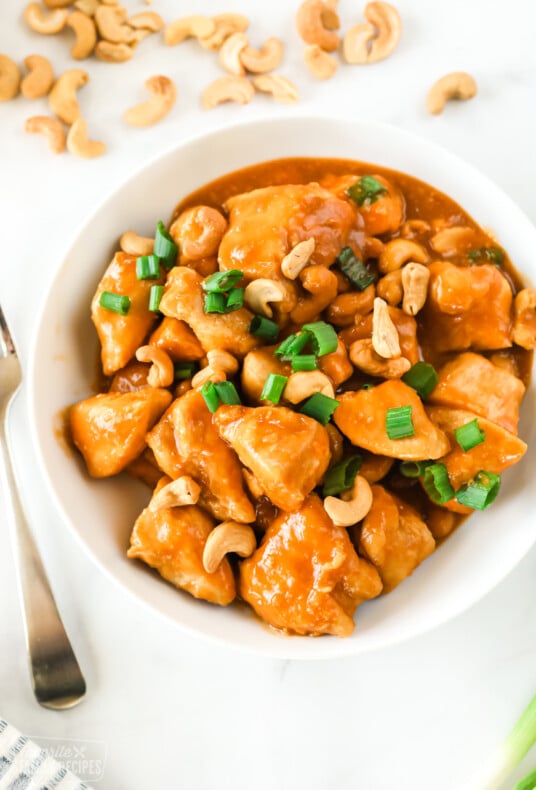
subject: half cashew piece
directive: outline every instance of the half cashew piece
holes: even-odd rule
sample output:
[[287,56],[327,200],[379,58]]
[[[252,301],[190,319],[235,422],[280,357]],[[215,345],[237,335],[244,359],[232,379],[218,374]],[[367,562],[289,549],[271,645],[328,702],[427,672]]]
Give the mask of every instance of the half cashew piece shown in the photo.
[[76,10],[71,13],[67,20],[67,26],[73,30],[76,36],[76,40],[71,49],[71,56],[76,60],[82,60],[87,58],[94,51],[97,41],[97,31],[96,26],[92,18],[82,11]]
[[316,393],[321,393],[331,398],[335,397],[333,385],[327,375],[319,371],[299,371],[290,375],[286,384],[283,395],[286,400],[294,404],[298,403]]
[[73,124],[70,129],[67,136],[67,149],[74,155],[84,158],[94,158],[100,156],[105,153],[106,149],[105,143],[97,141],[90,141],[87,136],[87,125],[83,118],[79,117]]
[[280,75],[270,74],[257,76],[253,80],[253,84],[256,89],[261,92],[270,93],[276,101],[287,103],[293,103],[297,101],[299,97],[298,91],[295,85],[288,79]]
[[160,15],[153,11],[145,11],[134,15],[128,19],[128,24],[133,28],[137,30],[143,30],[153,32],[158,32],[165,27],[164,21]]
[[339,27],[339,19],[334,7],[335,3],[327,3],[322,0],[306,0],[300,6],[297,13],[296,22],[298,32],[305,43],[312,45],[316,44],[323,50],[329,52],[335,51],[338,47],[340,39],[339,35],[335,32]]
[[231,521],[218,524],[209,534],[203,552],[203,565],[207,573],[215,573],[227,553],[235,553],[242,557],[250,557],[256,549],[256,539],[254,531],[250,526]]
[[126,44],[122,43],[117,44],[102,40],[98,42],[98,43],[95,49],[95,54],[98,59],[105,62],[114,63],[119,63],[128,61],[133,57],[134,51],[132,47]]
[[217,79],[206,88],[202,95],[201,103],[203,108],[208,110],[214,108],[220,104],[229,101],[236,102],[240,104],[247,104],[252,100],[255,94],[255,90],[252,84],[244,77],[233,76],[229,75]]
[[20,74],[19,69],[15,62],[6,55],[0,54],[0,102],[11,100],[18,94],[20,82]]
[[368,513],[372,505],[373,497],[370,485],[366,479],[362,475],[357,475],[352,488],[349,493],[343,494],[341,498],[329,496],[324,499],[324,509],[333,522],[335,526],[348,527],[357,523],[363,519]]
[[197,504],[201,493],[201,488],[192,477],[185,475],[174,480],[161,488],[159,492],[154,496],[149,505],[149,510],[156,511],[166,508],[189,506]]
[[421,310],[426,301],[430,276],[430,272],[428,267],[420,263],[410,262],[403,267],[401,271],[401,278],[403,290],[403,300],[402,309],[406,314],[414,316]]
[[46,116],[34,116],[27,119],[25,125],[25,131],[32,134],[36,133],[45,135],[48,140],[50,149],[57,154],[62,153],[65,149],[65,139],[66,137],[64,127],[58,119]]
[[120,241],[120,248],[123,252],[136,257],[153,254],[154,244],[154,238],[143,237],[134,232],[129,230],[122,234]]
[[315,240],[312,236],[311,238],[298,243],[292,249],[283,259],[281,263],[281,271],[284,276],[291,280],[295,280],[303,269],[307,266],[312,255],[315,249]]
[[216,24],[211,18],[201,15],[194,15],[180,18],[171,23],[165,28],[164,37],[165,43],[170,46],[178,44],[190,37],[200,38],[204,38],[213,34],[216,29]]
[[217,15],[212,18],[215,28],[212,33],[206,36],[203,35],[199,36],[199,42],[203,48],[214,51],[219,49],[227,38],[233,34],[239,32],[245,32],[249,26],[249,19],[241,14],[226,13]]
[[74,7],[87,15],[93,17],[97,8],[99,7],[99,0],[75,0]]
[[271,37],[266,40],[262,48],[258,50],[252,48],[248,46],[241,51],[240,56],[240,60],[247,71],[253,73],[265,73],[273,70],[279,66],[283,57],[283,44],[281,40],[275,37]]
[[477,85],[475,80],[470,74],[463,72],[454,72],[444,76],[435,82],[428,94],[426,101],[426,108],[429,113],[434,114],[440,114],[444,109],[448,101],[453,100],[468,100],[474,97],[477,93]]
[[76,95],[77,90],[88,82],[89,76],[87,72],[79,69],[73,69],[65,72],[58,77],[48,96],[48,99],[51,110],[62,120],[67,124],[72,125],[81,114]]
[[373,318],[372,341],[373,349],[377,354],[385,359],[392,359],[401,355],[401,350],[398,332],[394,323],[389,313],[389,309],[387,303],[379,297],[374,298]]
[[48,94],[54,82],[54,74],[52,65],[48,59],[39,55],[31,55],[25,58],[24,63],[30,72],[22,79],[21,88],[21,92],[24,97],[30,99],[40,98]]
[[170,111],[174,105],[176,100],[176,90],[175,85],[172,80],[165,76],[160,75],[151,77],[145,82],[145,86],[152,96],[148,101],[136,105],[125,112],[123,118],[130,125],[138,127],[145,127],[153,125],[163,119]]
[[267,317],[272,319],[273,313],[270,303],[279,302],[283,301],[286,295],[286,290],[282,284],[274,280],[266,278],[259,278],[247,284],[244,294],[244,303],[251,309],[253,313]]
[[331,78],[338,69],[338,62],[334,57],[320,48],[316,43],[305,48],[304,53],[304,61],[309,71],[316,79],[323,80]]
[[62,8],[58,8],[48,13],[44,13],[42,7],[36,2],[32,2],[25,8],[24,15],[25,20],[31,29],[41,34],[50,35],[58,33],[65,27],[68,16],[68,11]]
[[359,24],[350,29],[344,37],[343,48],[344,57],[349,64],[372,64],[387,58],[394,50],[399,42],[401,34],[401,21],[400,16],[396,8],[388,3],[379,1],[367,3],[363,14],[370,24]]

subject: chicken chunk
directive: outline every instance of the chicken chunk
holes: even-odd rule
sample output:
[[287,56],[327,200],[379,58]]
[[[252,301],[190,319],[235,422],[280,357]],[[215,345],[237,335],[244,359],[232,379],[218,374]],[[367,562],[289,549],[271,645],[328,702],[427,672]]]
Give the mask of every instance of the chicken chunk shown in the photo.
[[[137,348],[142,345],[148,333],[157,319],[157,314],[148,310],[149,296],[152,285],[163,282],[163,276],[158,280],[139,280],[136,275],[136,258],[120,251],[114,257],[99,284],[91,305],[91,315],[101,343],[101,361],[105,375],[111,375],[125,366],[134,355]],[[127,296],[130,300],[130,306],[127,315],[122,315],[100,306],[100,298],[104,291]]]
[[[422,403],[415,391],[399,379],[392,379],[370,389],[344,393],[339,398],[339,407],[335,410],[333,418],[336,425],[350,440],[353,444],[380,455],[407,460],[423,460],[439,458],[448,452],[450,445],[446,436],[427,416]],[[386,428],[387,410],[403,406],[412,406],[411,416],[414,428],[414,435],[406,438],[390,439],[387,434]]]
[[471,352],[467,352],[457,356],[442,367],[439,371],[439,382],[428,399],[428,403],[466,410],[486,418],[513,433],[517,433],[520,404],[525,391],[523,382],[507,370],[495,365],[483,356]]
[[149,387],[130,392],[118,392],[98,394],[74,405],[70,411],[70,427],[73,440],[85,459],[89,473],[93,477],[105,477],[117,474],[144,451],[146,435],[168,406],[173,396],[166,390]]
[[214,421],[221,435],[234,449],[242,462],[255,476],[265,493],[276,506],[286,511],[292,511],[301,506],[305,498],[322,479],[330,460],[329,438],[326,429],[313,419],[284,407],[259,407],[255,409],[241,406],[220,406],[214,417]]
[[[364,199],[358,209],[361,221],[359,227],[364,229],[366,233],[372,236],[395,232],[403,222],[405,214],[405,204],[403,196],[398,188],[380,175],[374,175],[373,177],[384,191],[368,199]],[[330,176],[322,180],[322,184],[336,195],[351,200],[347,195],[347,190],[353,187],[360,182],[361,177],[357,175],[346,175],[342,176]]]
[[148,386],[147,378],[150,370],[150,364],[141,363],[134,359],[127,364],[126,366],[115,373],[110,384],[109,392],[132,392]]
[[202,359],[205,355],[203,348],[188,324],[175,318],[165,317],[157,328],[151,335],[149,339],[149,344],[154,345],[164,350],[171,358],[174,362],[187,361],[196,361]]
[[414,509],[379,485],[373,485],[372,489],[373,495],[373,504],[359,531],[359,551],[377,568],[383,583],[383,592],[388,593],[412,573],[419,564],[435,550],[435,541],[427,526]]
[[240,358],[258,344],[258,339],[250,333],[249,329],[253,315],[250,311],[244,308],[225,314],[205,313],[204,306],[204,293],[202,289],[203,278],[192,269],[179,266],[172,268],[168,276],[164,293],[160,305],[160,311],[166,315],[186,322],[193,331],[205,352],[215,349],[223,349]]
[[506,348],[511,346],[512,314],[513,295],[509,282],[497,267],[490,264],[461,267],[448,262],[436,261],[429,265],[430,277],[427,302],[419,315],[422,328],[423,345],[436,352],[459,351],[468,349],[481,350]]
[[[208,536],[215,525],[210,516],[197,506],[187,506],[152,510],[149,505],[139,516],[134,526],[127,554],[128,558],[139,559],[155,569],[167,580],[177,587],[186,591],[195,597],[223,606],[230,604],[236,596],[234,576],[228,561],[225,557],[217,570],[210,574],[205,571],[202,560],[204,547]],[[162,486],[170,481],[165,476],[155,490],[156,495]]]
[[266,187],[232,197],[227,202],[226,207],[229,212],[229,227],[221,242],[219,250],[219,264],[221,269],[239,269],[244,272],[246,279],[267,278],[277,279],[281,277],[281,262],[294,246],[305,239],[314,238],[316,245],[311,261],[330,266],[347,242],[349,233],[356,223],[356,210],[345,200],[341,200],[315,183],[303,185],[287,185]]
[[200,504],[207,508],[217,518],[223,520],[235,520],[242,523],[249,523],[255,521],[255,511],[245,492],[240,464],[233,450],[222,440],[213,424],[212,416],[199,391],[191,390],[175,401],[147,438],[147,442],[153,451],[159,465],[171,477],[175,478],[183,474],[192,476],[202,487]]
[[279,358],[274,355],[274,351],[277,347],[277,344],[272,346],[268,346],[251,351],[245,356],[241,373],[241,382],[242,390],[245,396],[250,403],[257,405],[261,404],[260,398],[267,376],[271,373],[288,376],[292,373],[290,362],[282,362]]
[[279,515],[269,527],[261,545],[251,557],[240,564],[240,594],[265,621],[276,628],[299,634],[348,636],[354,629],[353,616],[356,608],[364,601],[380,594],[382,586],[378,573],[369,563],[358,557],[345,529],[333,525],[317,496],[310,495],[299,510]]

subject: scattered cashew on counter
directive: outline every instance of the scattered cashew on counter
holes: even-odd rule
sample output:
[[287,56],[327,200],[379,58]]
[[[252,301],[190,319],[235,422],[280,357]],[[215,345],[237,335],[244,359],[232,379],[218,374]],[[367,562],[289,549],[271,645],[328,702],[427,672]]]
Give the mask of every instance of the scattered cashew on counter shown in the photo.
[[44,134],[48,140],[50,149],[56,154],[62,153],[65,149],[66,134],[62,123],[56,118],[45,116],[34,116],[27,119],[25,125],[25,132],[33,134]]
[[29,73],[23,78],[20,87],[22,95],[28,99],[35,99],[47,96],[54,82],[54,73],[52,65],[48,59],[39,55],[31,55],[25,58],[24,63]]
[[429,113],[434,114],[438,114],[442,113],[448,101],[455,99],[464,101],[473,98],[477,93],[477,86],[476,82],[472,76],[465,72],[453,72],[442,77],[434,83],[429,92],[426,101],[426,107]]
[[70,129],[67,136],[67,149],[74,155],[83,158],[94,158],[100,156],[106,151],[106,146],[104,142],[89,140],[87,134],[87,125],[84,119],[80,116],[75,120]]
[[124,119],[129,125],[139,127],[145,127],[156,124],[166,116],[171,110],[175,104],[177,92],[174,82],[166,76],[158,75],[150,78],[145,82],[145,86],[152,95],[148,101],[136,105],[127,110],[124,114]]

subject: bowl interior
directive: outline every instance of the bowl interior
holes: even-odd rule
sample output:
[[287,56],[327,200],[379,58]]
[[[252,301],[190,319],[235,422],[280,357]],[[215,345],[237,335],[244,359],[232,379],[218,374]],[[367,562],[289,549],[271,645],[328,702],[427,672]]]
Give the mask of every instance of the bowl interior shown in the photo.
[[243,607],[221,608],[202,603],[174,589],[155,573],[125,558],[131,527],[149,495],[143,485],[124,477],[103,481],[90,480],[80,459],[58,442],[55,430],[61,410],[92,392],[97,341],[89,313],[90,299],[123,231],[129,228],[151,236],[158,219],[167,220],[178,201],[195,189],[225,173],[265,160],[296,156],[341,157],[373,162],[408,173],[437,187],[462,205],[481,225],[492,229],[520,272],[533,280],[535,267],[531,252],[536,246],[536,230],[514,203],[495,185],[469,165],[435,145],[389,126],[314,118],[268,119],[226,128],[177,146],[139,171],[109,197],[85,223],[73,241],[44,300],[32,345],[29,375],[30,412],[35,442],[53,497],[66,522],[102,569],[147,605],[177,625],[199,634],[267,655],[289,658],[315,658],[358,653],[392,644],[433,627],[468,607],[497,583],[520,560],[536,539],[529,515],[536,507],[536,487],[529,484],[529,472],[536,459],[535,427],[528,418],[535,406],[535,388],[531,385],[523,405],[520,434],[530,445],[524,460],[504,476],[502,495],[488,512],[474,515],[400,587],[386,597],[358,608],[355,632],[349,639],[282,637],[267,629]]

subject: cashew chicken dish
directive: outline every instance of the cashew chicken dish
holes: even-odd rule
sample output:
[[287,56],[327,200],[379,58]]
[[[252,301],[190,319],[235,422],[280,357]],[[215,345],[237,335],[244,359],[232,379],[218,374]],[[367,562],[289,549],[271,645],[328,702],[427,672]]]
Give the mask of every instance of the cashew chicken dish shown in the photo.
[[430,186],[404,174],[358,162],[333,159],[291,159],[265,163],[220,178],[187,197],[178,205],[168,228],[160,221],[151,239],[126,230],[96,290],[90,309],[101,345],[100,391],[70,408],[70,434],[92,477],[108,477],[126,471],[150,487],[151,500],[133,525],[127,557],[144,562],[182,591],[221,607],[240,599],[270,626],[289,634],[350,636],[356,609],[365,601],[390,592],[418,567],[469,513],[489,507],[499,493],[502,472],[523,457],[527,446],[518,435],[519,407],[528,383],[536,334],[536,292],[523,286],[505,251],[453,201]]

